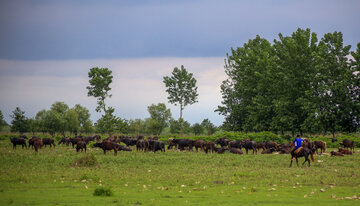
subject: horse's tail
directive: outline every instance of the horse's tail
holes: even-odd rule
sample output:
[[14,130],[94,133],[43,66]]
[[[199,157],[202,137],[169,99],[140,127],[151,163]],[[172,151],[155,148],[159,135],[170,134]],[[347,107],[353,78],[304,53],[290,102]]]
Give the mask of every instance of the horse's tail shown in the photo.
[[326,148],[326,142],[324,142],[324,147],[323,151],[325,152]]
[[310,154],[312,162],[314,162],[314,159],[312,151]]

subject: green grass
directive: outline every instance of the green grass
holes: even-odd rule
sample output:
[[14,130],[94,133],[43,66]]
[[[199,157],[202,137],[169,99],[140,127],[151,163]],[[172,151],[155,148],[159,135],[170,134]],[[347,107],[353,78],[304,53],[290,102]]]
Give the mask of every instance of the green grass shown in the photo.
[[[235,155],[228,153],[222,155],[191,152],[182,152],[168,151],[164,153],[120,152],[115,157],[111,151],[104,156],[102,150],[92,148],[86,153],[77,153],[70,147],[45,148],[36,153],[30,149],[13,149],[9,140],[0,141],[0,205],[257,205],[359,205],[360,200],[346,199],[346,197],[360,197],[360,153],[345,157],[315,156],[315,161],[310,168],[295,165],[289,169],[290,156],[277,154],[267,155]],[[99,188],[108,188],[112,196],[94,196],[94,191]],[[75,165],[80,159],[85,165]]]

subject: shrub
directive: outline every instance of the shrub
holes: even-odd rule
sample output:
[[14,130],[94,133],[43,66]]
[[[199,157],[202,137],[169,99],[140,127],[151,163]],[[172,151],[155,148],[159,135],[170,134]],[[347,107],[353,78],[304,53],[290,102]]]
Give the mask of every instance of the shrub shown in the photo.
[[76,160],[74,162],[72,165],[72,166],[85,167],[93,167],[98,165],[98,162],[95,156],[93,155],[95,154],[89,154],[91,155],[87,155]]
[[93,195],[96,196],[112,196],[113,194],[112,190],[110,189],[112,188],[104,187],[97,187],[94,192]]

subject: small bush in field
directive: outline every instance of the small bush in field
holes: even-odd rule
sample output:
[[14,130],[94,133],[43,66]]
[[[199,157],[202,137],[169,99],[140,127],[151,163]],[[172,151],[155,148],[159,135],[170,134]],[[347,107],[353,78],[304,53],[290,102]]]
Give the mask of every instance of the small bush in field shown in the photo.
[[91,155],[87,155],[76,160],[74,162],[72,165],[72,166],[85,167],[93,167],[98,165],[98,162],[95,156],[93,155],[95,154],[89,154]]
[[96,196],[112,196],[113,194],[112,190],[110,189],[112,188],[104,187],[97,187],[94,192],[93,195]]

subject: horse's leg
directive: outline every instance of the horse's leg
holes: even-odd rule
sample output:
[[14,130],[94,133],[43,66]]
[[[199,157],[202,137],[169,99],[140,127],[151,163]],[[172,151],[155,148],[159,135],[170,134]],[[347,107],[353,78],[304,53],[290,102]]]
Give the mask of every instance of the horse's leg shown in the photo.
[[296,157],[295,156],[296,160],[297,166],[299,166],[298,163],[298,158]]

